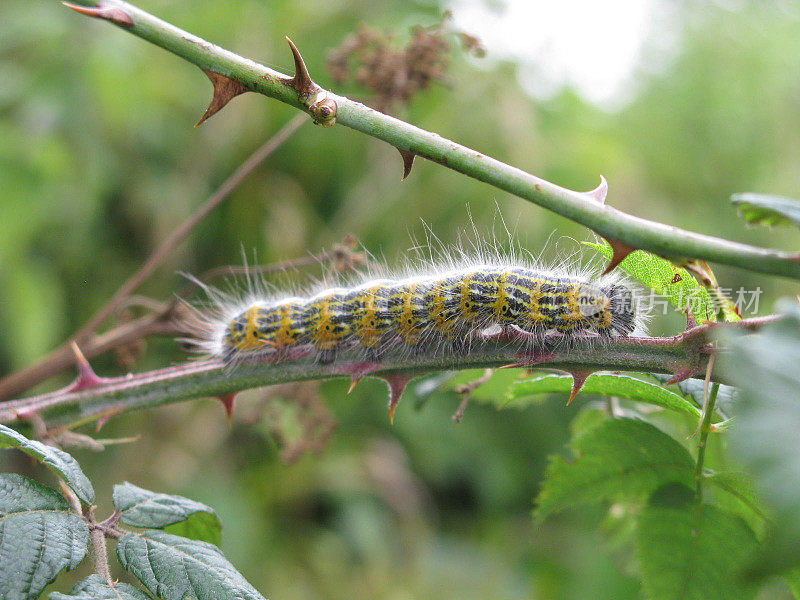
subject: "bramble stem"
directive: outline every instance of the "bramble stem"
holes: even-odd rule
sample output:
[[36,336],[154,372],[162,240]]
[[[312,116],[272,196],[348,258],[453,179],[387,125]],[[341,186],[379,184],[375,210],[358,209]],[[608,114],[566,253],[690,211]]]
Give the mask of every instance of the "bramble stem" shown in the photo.
[[[633,248],[643,249],[680,263],[690,259],[701,259],[762,273],[800,279],[800,256],[786,252],[760,248],[692,232],[630,215],[603,204],[586,193],[568,190],[428,131],[419,128],[344,97],[322,90],[336,105],[336,122],[386,142],[403,151],[411,152],[525,199],[589,228],[604,238],[621,242]],[[167,50],[205,70],[220,74],[242,84],[250,90],[281,101],[310,113],[309,95],[296,91],[288,76],[205,41],[121,0],[100,0],[83,4],[121,11],[130,19],[121,28]]]
[[[149,372],[110,379],[104,384],[74,392],[60,391],[0,404],[0,423],[12,423],[36,415],[46,421],[49,427],[72,423],[89,418],[115,415],[120,412],[163,405],[200,397],[221,396],[252,388],[288,382],[346,376],[361,359],[344,357],[334,365],[317,364],[312,357],[284,362],[246,363],[230,368],[216,360],[191,363]],[[616,338],[599,344],[595,338],[577,339],[570,349],[555,350],[531,368],[574,370],[601,370],[673,373],[688,369],[695,375],[705,374],[710,355],[704,352],[717,328],[756,329],[773,319],[768,317],[732,323],[697,326],[675,337],[657,338]],[[384,376],[401,373],[416,375],[452,369],[492,368],[525,360],[524,345],[488,341],[471,350],[468,357],[433,355],[387,357],[373,376]],[[715,381],[725,382],[717,372],[710,374]]]

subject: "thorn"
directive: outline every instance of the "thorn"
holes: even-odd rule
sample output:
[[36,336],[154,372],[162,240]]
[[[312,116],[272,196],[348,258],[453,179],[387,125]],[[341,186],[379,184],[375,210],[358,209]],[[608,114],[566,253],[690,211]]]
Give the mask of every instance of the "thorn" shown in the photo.
[[394,414],[397,406],[408,383],[413,377],[405,374],[389,374],[391,375],[381,376],[387,383],[389,388],[389,409],[390,423],[393,424]]
[[593,200],[601,204],[605,204],[606,197],[608,192],[608,184],[606,179],[601,175],[601,181],[599,185],[594,189],[583,193]]
[[117,7],[104,6],[103,3],[99,3],[97,7],[92,7],[74,4],[69,2],[62,2],[63,5],[79,13],[93,18],[97,18],[107,20],[119,26],[126,28],[130,28],[134,26],[132,18],[124,11]]
[[672,378],[671,378],[665,382],[665,385],[669,385],[681,382],[686,380],[692,377],[694,370],[687,367],[676,370]]
[[73,341],[71,345],[75,358],[76,366],[78,370],[78,375],[74,382],[64,389],[65,392],[76,392],[81,390],[98,386],[106,383],[109,379],[98,377],[76,343]]
[[550,360],[555,356],[553,353],[535,353],[521,356],[518,362],[505,365],[498,367],[499,369],[518,368],[529,368]]
[[411,172],[416,154],[408,150],[404,150],[399,148],[398,149],[403,161],[403,170],[404,168],[403,176],[401,181],[405,181]]
[[567,402],[567,406],[571,403],[580,391],[585,383],[586,379],[594,372],[590,370],[576,370],[568,372],[573,376],[573,384],[571,394]]
[[352,376],[351,383],[347,392],[348,395],[352,393],[356,386],[360,381],[361,377]]
[[232,393],[219,396],[218,399],[223,405],[228,419],[229,425],[232,425],[232,418],[236,393]]
[[104,425],[113,417],[122,412],[122,407],[118,407],[113,409],[106,411],[100,415],[96,423],[96,432],[99,432]]
[[691,300],[687,298],[686,312],[686,316],[687,324],[686,329],[687,331],[694,328],[698,326],[695,316],[693,314],[691,307]]
[[517,363],[512,363],[504,365],[497,367],[497,369],[506,369],[517,368],[521,368],[526,366],[524,363],[520,362],[515,362]]
[[612,271],[635,249],[626,243],[610,239],[606,239],[613,251],[612,257],[608,265],[602,274],[605,275]]
[[288,81],[289,85],[302,95],[308,95],[317,90],[317,85],[313,82],[303,59],[297,48],[290,38],[287,35],[286,38],[293,56],[295,65],[295,75]]
[[203,71],[209,78],[214,88],[212,98],[207,109],[201,118],[195,125],[196,128],[220,110],[232,99],[237,96],[250,90],[242,84],[223,75],[207,70],[203,69]]

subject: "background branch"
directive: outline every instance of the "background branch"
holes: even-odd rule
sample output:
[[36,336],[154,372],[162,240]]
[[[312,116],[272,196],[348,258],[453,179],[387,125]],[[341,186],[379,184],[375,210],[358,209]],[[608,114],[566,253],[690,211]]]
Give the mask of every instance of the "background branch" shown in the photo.
[[[179,56],[203,69],[226,77],[247,89],[279,100],[309,113],[318,122],[330,125],[336,122],[392,144],[403,154],[407,170],[410,155],[421,156],[523,198],[587,227],[616,244],[621,253],[640,248],[680,263],[693,259],[702,259],[762,273],[800,279],[800,255],[756,247],[696,233],[629,215],[604,204],[604,191],[601,186],[594,194],[568,190],[435,134],[374,110],[362,104],[321,89],[307,78],[302,60],[293,46],[295,62],[299,74],[292,78],[205,41],[121,0],[84,3],[94,9],[75,7],[79,11],[113,22],[131,33]],[[320,106],[327,112],[320,117]],[[331,100],[335,114],[330,114]]]
[[71,342],[76,342],[88,357],[95,356],[130,341],[153,334],[172,335],[186,332],[178,324],[175,313],[176,303],[171,303],[165,311],[128,323],[101,336],[95,335],[96,329],[125,304],[130,296],[155,270],[206,216],[224,201],[260,164],[292,135],[305,121],[301,114],[294,118],[245,160],[199,209],[170,234],[153,252],[147,260],[117,291],[114,295],[95,315],[68,340],[39,361],[0,380],[0,400],[8,399],[75,363],[74,355],[70,347]]

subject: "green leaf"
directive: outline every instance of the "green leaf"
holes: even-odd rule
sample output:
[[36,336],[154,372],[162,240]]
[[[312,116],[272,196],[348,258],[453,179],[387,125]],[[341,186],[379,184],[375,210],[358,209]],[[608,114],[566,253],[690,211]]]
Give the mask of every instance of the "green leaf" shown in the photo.
[[91,483],[83,472],[75,459],[69,454],[61,450],[27,438],[7,426],[0,425],[0,448],[7,447],[15,447],[32,456],[62,477],[80,500],[87,504],[92,504],[94,500],[94,491]]
[[578,458],[570,463],[562,457],[553,457],[548,467],[543,487],[537,499],[536,517],[540,519],[571,506],[604,500],[617,501],[639,500],[666,483],[674,482],[691,485],[693,480],[694,462],[686,448],[655,427],[645,422],[631,419],[612,419],[583,434],[571,443]]
[[739,472],[725,472],[715,473],[704,473],[704,482],[723,492],[739,505],[737,512],[743,516],[752,525],[752,517],[756,517],[763,522],[769,519],[760,497],[754,485],[753,479],[750,474]]
[[[732,386],[721,384],[718,390],[716,402],[716,411],[724,418],[730,418],[734,411],[734,406],[738,392],[736,388]],[[692,378],[670,385],[675,385],[685,397],[690,398],[699,406],[703,405],[705,383],[703,379]],[[674,376],[654,373],[650,375],[662,383],[664,383]]]
[[[640,380],[627,375],[605,374],[593,374],[587,378],[581,391],[585,393],[614,396],[653,404],[663,408],[687,414],[699,419],[701,414],[697,407],[683,397],[656,384]],[[544,376],[513,382],[507,394],[510,401],[522,401],[539,394],[568,393],[572,390],[572,376],[550,374]]]
[[[665,296],[672,305],[682,311],[686,310],[687,302],[691,302],[692,314],[699,320],[715,320],[715,313],[712,300],[707,289],[700,284],[687,270],[676,266],[668,260],[641,250],[636,250],[629,255],[620,263],[619,268],[641,282],[656,293]],[[582,242],[610,259],[612,255],[612,249],[604,240],[603,243]]]
[[756,335],[748,335],[726,340],[731,350],[722,365],[727,376],[739,387],[740,395],[737,405],[736,424],[731,433],[731,446],[741,462],[755,475],[757,488],[767,504],[774,509],[776,523],[774,544],[769,544],[775,553],[771,558],[763,560],[760,568],[770,572],[779,571],[788,566],[800,564],[800,479],[797,475],[800,470],[800,406],[797,399],[800,383],[800,307],[792,301],[779,304],[782,317],[779,321],[769,324]]
[[708,504],[698,506],[692,502],[692,490],[680,485],[671,484],[656,491],[639,518],[636,540],[636,553],[646,597],[659,600],[744,600],[753,596],[753,591],[742,587],[737,572],[758,545],[753,533],[742,519]]
[[740,214],[749,224],[766,226],[781,225],[793,225],[800,226],[800,201],[782,196],[748,193],[734,194],[731,198],[731,202],[738,207]]
[[796,568],[791,570],[784,575],[786,581],[795,599],[800,599],[800,568]]
[[97,574],[93,574],[75,586],[69,594],[54,592],[49,595],[50,600],[151,600],[151,598],[144,592],[126,583],[117,583],[113,586]]
[[45,586],[54,580],[60,571],[65,568],[72,570],[81,562],[86,553],[89,534],[87,526],[81,517],[69,512],[66,500],[52,489],[17,474],[0,474],[0,597],[4,600],[25,600],[38,598]]
[[121,522],[136,527],[162,529],[171,525],[169,531],[174,534],[218,544],[221,537],[221,524],[213,509],[203,504],[181,496],[161,494],[140,488],[128,482],[114,486],[113,495],[114,506],[121,514]]
[[149,530],[141,534],[126,533],[118,542],[117,555],[123,567],[134,575],[151,593],[165,600],[184,600],[188,598],[199,600],[263,600],[263,598],[224,557],[216,546],[155,530]]

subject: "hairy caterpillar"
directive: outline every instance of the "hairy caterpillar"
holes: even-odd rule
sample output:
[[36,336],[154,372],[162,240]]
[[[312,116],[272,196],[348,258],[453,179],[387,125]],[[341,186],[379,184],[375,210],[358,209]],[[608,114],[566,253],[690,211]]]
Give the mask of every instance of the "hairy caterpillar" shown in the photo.
[[409,270],[398,277],[372,278],[365,276],[349,287],[330,287],[295,295],[266,294],[258,284],[237,300],[211,289],[217,305],[214,318],[208,318],[201,344],[203,351],[230,364],[251,360],[285,361],[311,355],[321,364],[335,363],[340,355],[376,363],[388,355],[429,354],[452,356],[454,364],[480,342],[510,331],[530,346],[543,348],[552,343],[568,346],[577,336],[590,336],[601,340],[641,331],[642,317],[630,286],[615,274],[591,278],[589,273],[557,267],[548,270],[514,258],[481,257],[473,260],[462,252],[462,258],[443,267],[434,263],[422,271]]

